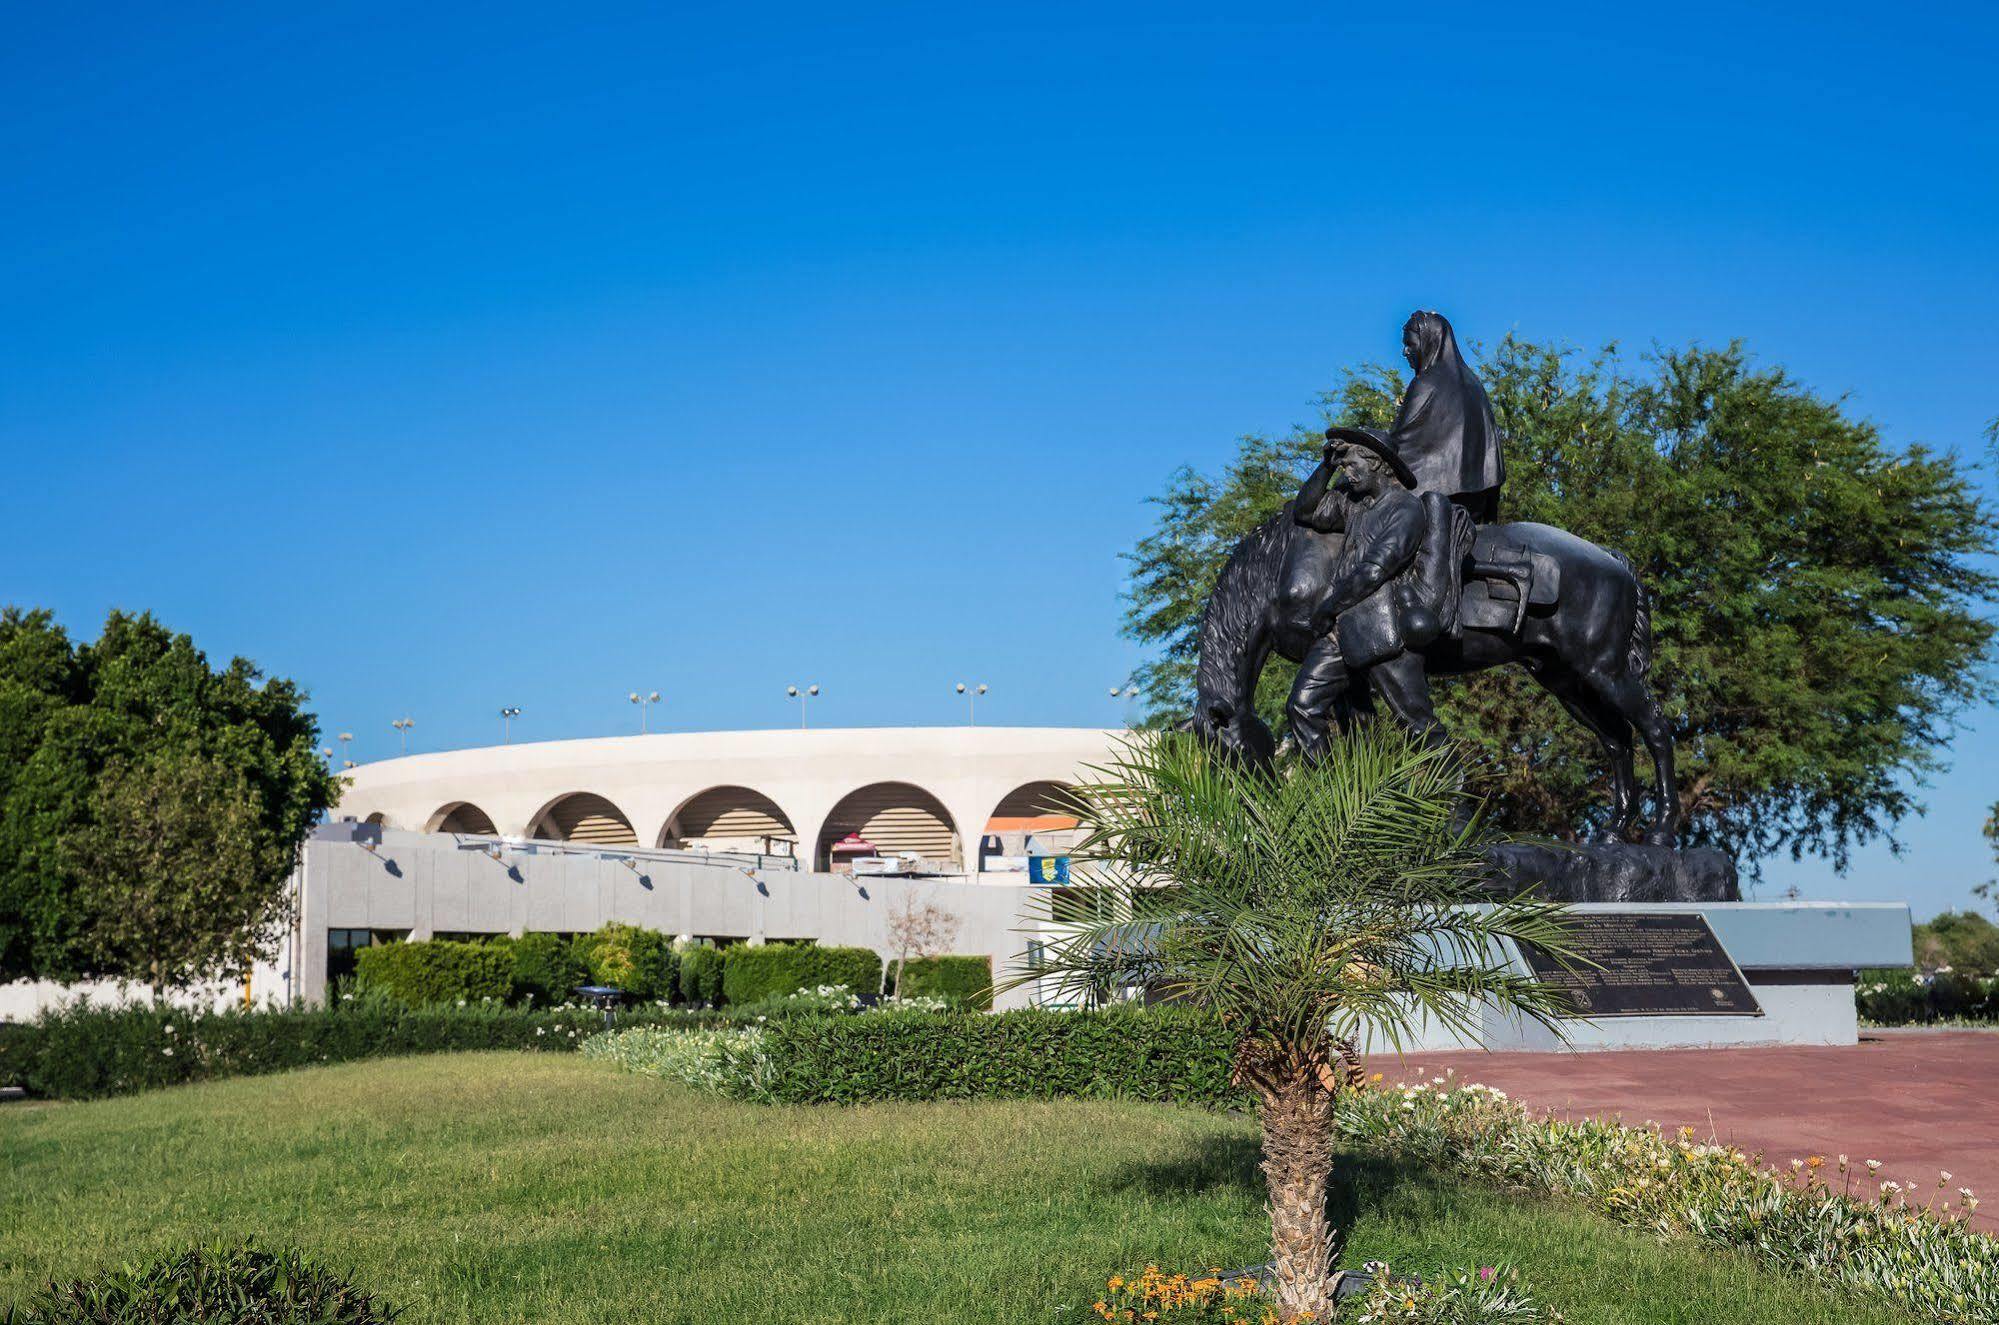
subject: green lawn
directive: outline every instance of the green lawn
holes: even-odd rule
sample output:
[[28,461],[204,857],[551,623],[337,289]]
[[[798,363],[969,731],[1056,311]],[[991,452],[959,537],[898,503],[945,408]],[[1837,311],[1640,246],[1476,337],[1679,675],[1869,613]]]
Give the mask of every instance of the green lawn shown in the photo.
[[[1171,1107],[1030,1103],[790,1109],[724,1103],[573,1057],[502,1053],[376,1061],[176,1089],[98,1103],[0,1105],[0,1302],[38,1281],[228,1233],[306,1246],[410,1310],[408,1322],[729,1322],[1035,1321],[1055,1303],[1087,1301],[1104,1274],[1154,1261],[1170,1267],[1236,1266],[1263,1258],[1262,1199],[1249,1121]],[[1657,1243],[1586,1213],[1355,1162],[1337,1199],[1359,1210],[1346,1262],[1378,1257],[1407,1268],[1510,1262],[1577,1325],[1889,1324],[1902,1319],[1874,1304],[1848,1305],[1730,1255]]]

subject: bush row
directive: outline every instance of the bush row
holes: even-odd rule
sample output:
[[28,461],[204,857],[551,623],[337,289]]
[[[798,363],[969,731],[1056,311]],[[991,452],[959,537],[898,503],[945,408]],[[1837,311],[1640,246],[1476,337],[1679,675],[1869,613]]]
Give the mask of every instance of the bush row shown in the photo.
[[747,1093],[774,1103],[855,1103],[889,1100],[1056,1098],[1157,1101],[1223,1107],[1248,1103],[1232,1081],[1231,1037],[1216,1020],[1186,1009],[1118,1007],[1089,1013],[1030,1009],[987,1015],[892,1011],[860,1016],[821,1016],[773,1020],[756,1028],[759,1082]]
[[[197,1012],[160,1006],[96,1007],[81,1002],[46,1012],[36,1022],[0,1025],[0,1084],[20,1085],[39,1096],[75,1099],[98,1098],[165,1086],[374,1057],[462,1050],[572,1050],[603,1026],[602,1013],[587,1008],[523,1009],[496,1004],[411,1007],[383,998],[350,998],[330,1007]],[[619,1025],[712,1027],[732,1020],[727,1014],[642,1006],[619,1013]]]
[[1885,1026],[1921,1024],[1950,1020],[1999,1021],[1999,977],[1979,976],[1946,968],[1923,976],[1900,970],[1862,972],[1854,993],[1860,1018],[1870,1023]]
[[[882,987],[883,963],[872,949],[783,943],[722,948],[692,945],[677,949],[665,934],[615,922],[572,940],[548,932],[467,942],[436,940],[380,944],[356,952],[355,990],[415,1006],[496,1001],[545,1006],[569,1001],[575,988],[587,984],[619,988],[640,1001],[715,1007],[758,1003],[802,990],[837,984],[870,996]],[[990,958],[949,956],[915,959],[904,965],[901,994],[938,996],[958,1006],[990,1008]]]

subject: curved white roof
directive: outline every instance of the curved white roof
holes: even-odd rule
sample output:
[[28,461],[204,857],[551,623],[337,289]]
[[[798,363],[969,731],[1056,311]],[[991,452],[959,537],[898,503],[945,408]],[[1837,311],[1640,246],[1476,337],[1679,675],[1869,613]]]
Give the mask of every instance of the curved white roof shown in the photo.
[[435,830],[453,806],[475,805],[502,836],[528,836],[553,805],[576,793],[602,798],[616,808],[641,846],[659,845],[682,806],[705,790],[743,786],[777,804],[809,851],[834,808],[850,794],[881,783],[911,784],[942,804],[961,839],[975,839],[1008,794],[1032,782],[1076,782],[1111,754],[1123,730],[969,726],[942,728],[783,729],[739,732],[675,733],[515,744],[409,756],[359,766],[346,774],[349,786],[334,813],[416,831]]

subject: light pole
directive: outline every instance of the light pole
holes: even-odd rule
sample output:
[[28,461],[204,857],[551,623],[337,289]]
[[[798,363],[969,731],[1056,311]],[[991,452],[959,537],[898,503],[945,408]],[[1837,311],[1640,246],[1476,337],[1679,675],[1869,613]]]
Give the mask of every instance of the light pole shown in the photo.
[[807,727],[807,702],[810,697],[817,697],[820,693],[820,687],[816,684],[812,684],[802,689],[795,685],[787,686],[787,695],[798,700],[800,707],[800,726],[802,730]]
[[986,684],[980,683],[974,688],[968,687],[967,683],[959,682],[955,687],[957,694],[967,695],[969,710],[969,725],[976,725],[976,699],[986,694],[989,688]]
[[330,772],[334,767],[334,760],[335,750],[330,746],[322,746],[321,753],[326,760]]
[[407,756],[408,750],[409,732],[415,726],[413,718],[406,716],[392,721],[391,726],[401,734],[402,746],[402,753]]
[[348,753],[351,749],[351,742],[354,738],[352,732],[340,732],[337,738],[341,744],[343,768],[351,768],[355,766],[353,761],[348,757]]
[[661,702],[661,694],[655,690],[646,695],[642,695],[636,691],[629,693],[629,701],[633,704],[639,706],[641,711],[641,734],[647,734],[647,713],[651,704]]
[[522,709],[518,706],[507,706],[499,710],[499,714],[502,724],[503,744],[510,743],[510,722],[521,715]]

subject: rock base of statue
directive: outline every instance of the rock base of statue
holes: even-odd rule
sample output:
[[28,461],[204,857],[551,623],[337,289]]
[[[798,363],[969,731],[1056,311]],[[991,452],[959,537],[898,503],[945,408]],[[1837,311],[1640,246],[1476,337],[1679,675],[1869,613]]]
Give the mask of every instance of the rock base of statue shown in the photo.
[[1624,843],[1580,846],[1515,843],[1492,848],[1490,858],[1503,875],[1505,890],[1513,894],[1530,888],[1547,900],[1577,903],[1737,902],[1740,898],[1736,867],[1731,857],[1712,848],[1674,848]]

